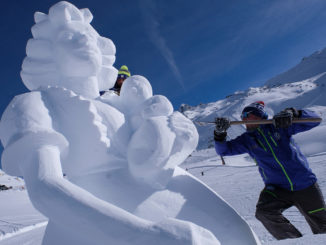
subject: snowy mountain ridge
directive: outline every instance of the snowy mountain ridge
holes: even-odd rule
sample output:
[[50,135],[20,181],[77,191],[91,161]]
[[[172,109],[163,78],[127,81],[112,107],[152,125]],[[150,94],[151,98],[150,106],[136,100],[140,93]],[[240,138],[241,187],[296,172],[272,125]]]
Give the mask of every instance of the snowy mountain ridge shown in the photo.
[[302,80],[308,79],[324,72],[325,72],[326,68],[326,48],[322,50],[314,52],[314,53],[307,57],[302,58],[301,62],[292,68],[287,71],[276,76],[268,80],[265,84],[265,85],[270,86],[274,86],[287,83],[291,83]]
[[[243,107],[255,101],[261,100],[265,102],[267,112],[270,118],[275,114],[287,107],[304,108],[316,111],[324,120],[326,113],[326,100],[325,96],[326,74],[326,49],[315,53],[308,57],[303,59],[301,63],[288,71],[277,76],[267,81],[265,85],[261,87],[250,88],[245,91],[238,91],[222,100],[206,104],[202,104],[194,107],[184,104],[180,107],[180,111],[186,116],[193,121],[214,121],[214,117],[227,117],[231,120],[240,120],[240,115]],[[214,143],[212,134],[214,128],[213,124],[208,126],[196,126],[200,136],[197,150],[213,147]],[[245,131],[244,126],[232,126],[228,132],[228,137],[233,138]],[[317,153],[311,151],[306,148],[306,153],[310,154]],[[324,130],[324,122],[318,129],[319,130]],[[314,134],[315,129],[310,132],[302,135]],[[299,141],[302,136],[297,136]],[[313,140],[322,140],[318,138]],[[322,151],[326,151],[325,147]]]

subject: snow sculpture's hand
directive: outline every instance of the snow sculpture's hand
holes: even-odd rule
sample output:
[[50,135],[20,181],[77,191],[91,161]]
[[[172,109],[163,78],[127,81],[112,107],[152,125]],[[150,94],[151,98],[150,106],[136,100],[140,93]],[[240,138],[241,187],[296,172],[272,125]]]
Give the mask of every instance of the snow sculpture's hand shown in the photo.
[[[159,232],[160,236],[165,236],[170,237],[171,241],[169,241],[168,245],[219,245],[220,243],[212,233],[208,230],[204,228],[193,223],[179,220],[170,218],[155,224],[153,228]],[[162,241],[165,245],[166,239],[162,240],[155,240],[155,244],[161,244]],[[149,242],[153,243],[153,240]]]
[[137,179],[144,181],[152,186],[160,188],[166,185],[172,176],[175,167],[183,162],[196,147],[198,142],[198,134],[196,128],[190,120],[184,117],[181,113],[176,112],[169,116],[157,116],[146,119],[144,122],[133,135],[128,146],[127,156],[130,173]]
[[133,135],[129,144],[127,154],[130,173],[136,178],[150,184],[155,187],[159,187],[159,185],[164,185],[173,174],[173,170],[165,168],[166,163],[171,153],[174,141],[175,141],[175,135],[168,126],[167,117],[154,117],[146,120]]
[[196,128],[191,121],[181,114],[177,112],[173,112],[173,106],[166,97],[158,95],[153,95],[151,86],[148,80],[144,77],[135,75],[126,79],[122,87],[119,100],[120,100],[119,108],[125,115],[127,123],[125,131],[129,130],[131,138],[127,137],[125,143],[121,148],[128,145],[126,154],[131,175],[137,179],[147,183],[151,186],[161,188],[166,185],[173,174],[174,167],[183,162],[196,147],[198,142],[198,134]]

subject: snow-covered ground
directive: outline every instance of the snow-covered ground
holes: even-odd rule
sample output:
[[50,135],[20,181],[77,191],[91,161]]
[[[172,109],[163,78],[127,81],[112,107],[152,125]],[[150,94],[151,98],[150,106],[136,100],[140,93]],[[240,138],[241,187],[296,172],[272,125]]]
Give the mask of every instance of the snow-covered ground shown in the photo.
[[[263,183],[256,167],[254,163],[244,155],[233,157],[225,157],[226,165],[221,165],[221,161],[213,149],[206,149],[195,152],[183,163],[181,167],[188,170],[188,172],[207,184],[224,198],[249,224],[258,236],[262,244],[271,245],[304,245],[308,244],[323,245],[326,243],[326,235],[313,235],[304,219],[297,209],[291,208],[285,212],[285,216],[302,232],[304,236],[298,239],[289,239],[282,241],[277,241],[271,236],[254,216],[256,203],[260,192],[263,187]],[[1,227],[0,245],[41,245],[42,238],[44,234],[46,222],[46,218],[33,208],[28,198],[26,190],[17,190],[0,191],[1,209],[0,213]],[[318,177],[320,186],[325,196],[326,193],[326,180],[324,176],[326,175],[326,151],[322,153],[310,156],[309,158],[310,165]],[[2,175],[0,181],[7,180],[6,185],[14,185],[17,181],[13,178],[7,175]],[[193,196],[199,195],[194,191]],[[18,185],[21,186],[21,180]]]
[[[32,205],[26,191],[24,182],[21,178],[9,176],[2,171],[0,171],[0,184],[13,188],[5,191],[0,191],[0,244],[41,244],[41,240],[47,221],[46,217],[40,214]],[[37,230],[42,232],[37,236],[35,236]]]
[[[214,189],[218,193],[233,207],[237,210],[241,216],[245,219],[256,233],[263,244],[273,245],[278,244],[294,245],[301,244],[326,244],[326,235],[313,235],[310,229],[302,216],[296,208],[291,208],[284,213],[287,218],[305,235],[299,239],[289,239],[282,241],[278,241],[274,239],[254,216],[256,203],[258,199],[260,192],[263,188],[263,182],[254,163],[244,155],[239,156],[225,157],[226,165],[222,165],[220,158],[216,154],[214,149],[206,149],[200,151],[194,152],[185,162],[182,166],[184,168]],[[326,152],[319,153],[308,158],[311,167],[316,174],[319,180],[319,184],[325,196],[326,193],[326,180],[324,176],[326,175]]]

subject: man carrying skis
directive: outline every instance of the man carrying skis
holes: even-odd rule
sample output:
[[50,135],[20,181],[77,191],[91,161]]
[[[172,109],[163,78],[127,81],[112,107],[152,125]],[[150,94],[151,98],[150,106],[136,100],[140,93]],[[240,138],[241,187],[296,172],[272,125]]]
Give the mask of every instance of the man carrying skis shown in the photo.
[[[306,110],[297,110],[294,108],[288,108],[273,116],[274,124],[256,125],[247,125],[247,131],[233,140],[225,140],[227,135],[226,131],[230,125],[230,121],[226,118],[216,118],[216,129],[214,130],[215,148],[217,153],[222,156],[233,155],[248,153],[257,163],[261,175],[265,183],[265,187],[261,193],[256,208],[256,218],[261,221],[267,230],[278,240],[284,239],[301,237],[302,235],[282,214],[283,211],[295,205],[303,215],[310,226],[313,234],[326,233],[326,208],[324,200],[315,175],[309,167],[307,160],[293,140],[292,135],[308,130],[318,125],[320,123],[300,123],[292,124],[293,118],[309,118],[316,117],[316,114]],[[243,110],[241,116],[242,120],[246,121],[267,119],[268,116],[264,109],[264,102],[259,101],[246,106]]]

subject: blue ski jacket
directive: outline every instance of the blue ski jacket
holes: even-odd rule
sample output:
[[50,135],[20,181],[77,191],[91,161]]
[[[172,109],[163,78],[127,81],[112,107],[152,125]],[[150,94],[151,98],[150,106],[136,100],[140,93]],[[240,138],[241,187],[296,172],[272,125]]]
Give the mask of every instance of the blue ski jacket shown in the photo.
[[[274,125],[262,125],[253,131],[248,131],[232,140],[220,142],[215,141],[215,149],[218,154],[224,156],[248,153],[256,162],[259,168],[259,171],[266,185],[273,185],[293,191],[300,190],[309,187],[317,181],[315,174],[310,169],[306,158],[302,153],[292,138],[292,135],[308,130],[320,124],[318,123],[296,123],[287,128],[275,128]],[[314,113],[306,110],[302,110],[301,118],[319,117]]]

